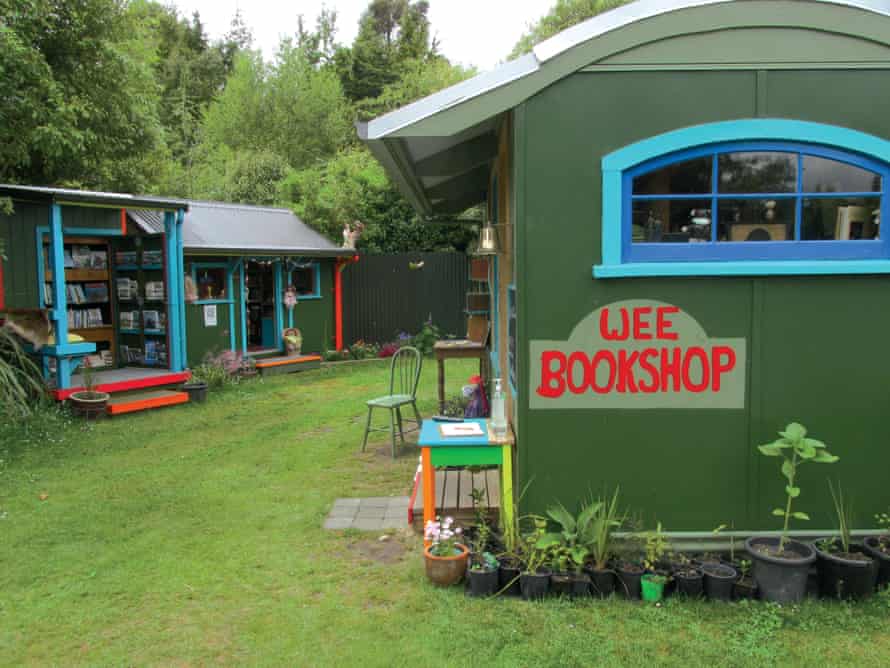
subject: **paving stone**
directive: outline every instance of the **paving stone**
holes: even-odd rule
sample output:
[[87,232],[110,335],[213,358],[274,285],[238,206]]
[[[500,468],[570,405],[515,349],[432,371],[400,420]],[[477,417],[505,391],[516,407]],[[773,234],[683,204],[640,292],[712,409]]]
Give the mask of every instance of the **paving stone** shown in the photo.
[[400,500],[390,503],[387,507],[388,510],[407,510],[410,504],[410,500],[406,498],[404,501]]
[[327,517],[332,518],[354,518],[359,509],[357,506],[349,507],[340,507],[334,506]]
[[372,497],[368,498],[360,499],[360,505],[364,507],[386,507],[389,503],[392,497]]
[[381,518],[374,519],[358,518],[352,521],[352,526],[354,529],[370,531],[373,530],[379,530],[383,528],[383,519]]
[[358,507],[363,499],[357,498],[340,498],[336,499],[333,505],[334,508],[343,507]]
[[334,530],[340,530],[350,528],[353,526],[353,518],[344,518],[336,517],[326,519],[324,526],[325,529]]

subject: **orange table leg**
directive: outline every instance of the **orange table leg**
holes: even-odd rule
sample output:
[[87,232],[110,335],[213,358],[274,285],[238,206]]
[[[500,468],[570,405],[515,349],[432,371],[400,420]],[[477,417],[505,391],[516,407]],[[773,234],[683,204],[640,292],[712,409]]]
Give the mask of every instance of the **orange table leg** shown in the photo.
[[[421,455],[423,494],[424,522],[424,530],[429,520],[435,520],[436,516],[435,499],[435,471],[431,462],[431,455],[429,447],[421,447]],[[425,539],[424,543],[426,548],[430,545],[430,541]]]

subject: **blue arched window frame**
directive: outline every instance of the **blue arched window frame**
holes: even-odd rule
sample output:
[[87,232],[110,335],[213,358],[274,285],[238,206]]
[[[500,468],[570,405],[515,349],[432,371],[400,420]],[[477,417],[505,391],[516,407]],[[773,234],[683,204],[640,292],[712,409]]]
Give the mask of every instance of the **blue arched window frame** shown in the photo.
[[[604,157],[602,161],[603,186],[602,263],[594,267],[594,278],[652,276],[839,274],[890,273],[890,233],[885,232],[879,240],[748,242],[716,242],[700,244],[631,243],[632,186],[634,177],[670,164],[731,151],[774,151],[791,152],[836,160],[878,173],[883,178],[881,191],[865,193],[843,193],[839,195],[881,197],[881,222],[890,220],[890,195],[890,142],[878,137],[836,126],[780,119],[749,119],[696,126],[660,135],[626,147]],[[775,199],[787,197],[801,202],[803,198],[839,196],[838,193],[802,193],[802,171],[799,163],[797,192],[780,194],[716,194],[716,177],[712,175],[712,192],[707,195],[656,196],[660,199],[711,199],[714,212],[717,199]],[[795,240],[800,238],[800,208],[797,204]]]

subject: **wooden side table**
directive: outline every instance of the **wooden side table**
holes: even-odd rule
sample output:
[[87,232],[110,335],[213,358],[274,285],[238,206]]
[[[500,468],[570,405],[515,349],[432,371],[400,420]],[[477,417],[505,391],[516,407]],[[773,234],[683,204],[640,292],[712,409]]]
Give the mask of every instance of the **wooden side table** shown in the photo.
[[445,359],[479,358],[479,374],[484,377],[484,364],[488,351],[486,344],[463,340],[459,341],[439,341],[434,344],[434,351],[438,368],[438,388],[439,414],[443,413],[445,409]]
[[[467,419],[466,423],[475,422],[480,424],[484,432],[484,436],[462,437],[443,437],[439,429],[441,423],[424,419],[418,443],[421,448],[424,521],[424,528],[427,522],[436,518],[435,467],[464,466],[498,466],[501,474],[500,522],[502,527],[511,526],[514,520],[512,453],[514,440],[509,427],[505,437],[498,440],[490,430],[487,419]],[[425,538],[425,545],[430,544]]]

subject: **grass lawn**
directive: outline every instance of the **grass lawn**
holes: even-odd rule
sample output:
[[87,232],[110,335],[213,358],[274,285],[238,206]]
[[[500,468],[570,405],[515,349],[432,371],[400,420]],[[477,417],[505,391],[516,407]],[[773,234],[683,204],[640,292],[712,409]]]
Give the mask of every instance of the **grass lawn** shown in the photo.
[[[335,497],[406,495],[418,455],[412,447],[393,463],[383,434],[361,455],[359,449],[365,415],[363,400],[383,392],[388,368],[374,363],[249,382],[211,397],[207,403],[110,420],[86,428],[59,415],[18,427],[0,425],[0,664],[73,665],[215,664],[396,666],[461,665],[552,666],[591,665],[761,665],[770,664],[887,665],[890,661],[890,596],[859,605],[808,602],[798,607],[668,602],[659,608],[620,601],[526,603],[516,600],[467,600],[460,589],[436,590],[425,583],[417,538],[401,534],[382,544],[376,534],[325,531],[320,527]],[[426,364],[421,385],[423,415],[434,413],[435,364]],[[472,372],[472,363],[451,362],[448,369],[452,391]]]

